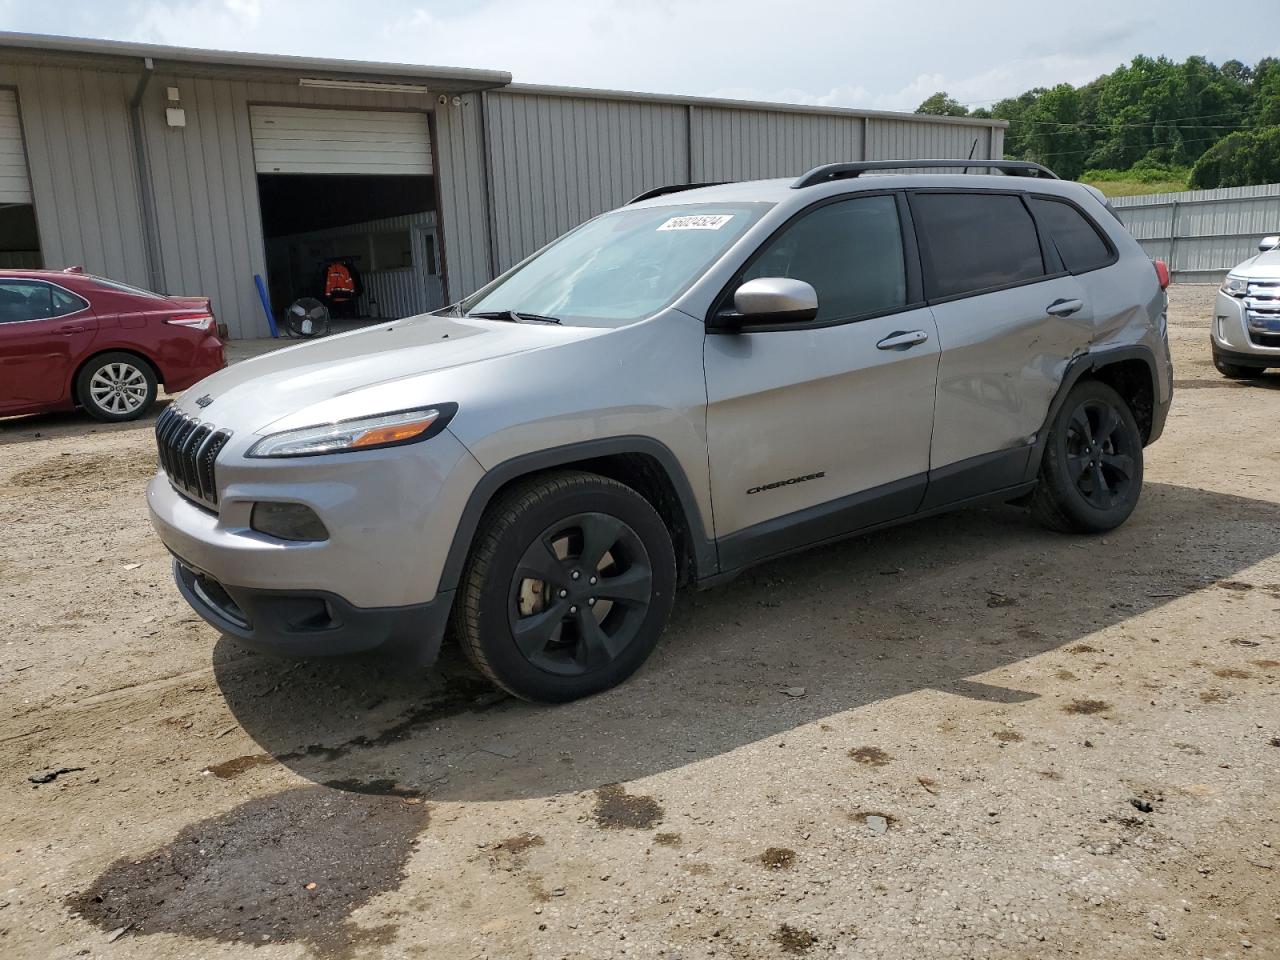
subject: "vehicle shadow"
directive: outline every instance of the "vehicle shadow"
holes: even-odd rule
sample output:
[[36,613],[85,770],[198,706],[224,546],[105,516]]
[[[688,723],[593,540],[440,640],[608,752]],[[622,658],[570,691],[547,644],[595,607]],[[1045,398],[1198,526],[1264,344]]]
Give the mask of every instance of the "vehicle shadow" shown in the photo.
[[109,423],[96,420],[82,410],[53,412],[0,418],[0,446],[18,445],[62,437],[72,437],[91,434],[128,433],[140,430],[153,430],[155,421],[174,398],[162,395],[143,416],[135,420],[118,423]]
[[491,800],[554,795],[622,782],[704,760],[829,716],[926,688],[1003,704],[1034,699],[1035,694],[972,678],[1064,646],[1200,589],[1280,552],[1280,505],[1182,486],[1152,483],[1130,523],[1105,537],[1073,538],[1042,531],[1022,510],[1004,506],[945,515],[767,564],[717,590],[681,596],[670,627],[650,663],[626,684],[594,698],[554,708],[500,698],[449,654],[429,675],[384,658],[292,662],[253,656],[224,636],[213,652],[217,680],[234,716],[265,753],[210,768],[227,777],[273,758],[312,781],[364,792],[413,791],[438,799]]

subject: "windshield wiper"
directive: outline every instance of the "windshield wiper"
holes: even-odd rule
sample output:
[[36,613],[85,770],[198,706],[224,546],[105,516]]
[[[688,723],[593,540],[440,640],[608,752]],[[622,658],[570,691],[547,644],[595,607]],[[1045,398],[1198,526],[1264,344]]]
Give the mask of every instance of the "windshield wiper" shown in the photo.
[[502,320],[510,322],[539,322],[560,325],[562,321],[559,318],[512,310],[504,310],[500,311],[490,311],[472,312],[466,316],[484,319]]

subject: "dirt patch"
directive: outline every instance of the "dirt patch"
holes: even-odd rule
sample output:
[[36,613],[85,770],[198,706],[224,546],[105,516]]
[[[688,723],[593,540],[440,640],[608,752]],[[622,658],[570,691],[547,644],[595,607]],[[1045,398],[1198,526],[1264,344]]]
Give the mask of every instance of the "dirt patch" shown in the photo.
[[271,755],[263,753],[237,757],[221,763],[211,765],[206,768],[207,772],[220,779],[233,779],[254,768],[271,764],[276,762]]
[[785,953],[794,954],[802,954],[807,952],[819,942],[817,936],[810,931],[783,923],[771,937]]
[[1043,770],[1038,772],[1038,776],[1045,780],[1053,782],[1060,782],[1065,778],[1059,773],[1052,770]]
[[545,842],[540,835],[529,833],[523,833],[498,842],[491,849],[516,857],[523,855],[531,848],[543,846]]
[[849,815],[849,819],[854,822],[861,824],[866,825],[869,818],[876,817],[884,819],[889,829],[897,825],[898,819],[893,815],[886,812],[874,810],[867,811],[861,811]]
[[654,842],[659,845],[671,847],[677,847],[682,845],[682,838],[679,833],[669,832],[663,832],[655,835]]
[[1055,672],[1055,679],[1063,681],[1073,681],[1078,679],[1077,675],[1066,669],[1062,669]]
[[1249,672],[1235,668],[1220,668],[1212,671],[1215,676],[1225,679],[1248,679],[1253,676]]
[[1253,665],[1261,669],[1271,669],[1280,668],[1280,660],[1261,659],[1259,660],[1250,661]]
[[606,784],[595,791],[596,800],[593,816],[598,827],[605,829],[651,829],[663,819],[664,811],[661,805],[651,797],[627,794],[622,784]]
[[790,848],[770,847],[763,852],[758,859],[767,869],[780,870],[789,869],[796,860],[796,852]]
[[1021,734],[1015,731],[1007,730],[994,731],[992,737],[998,741],[1005,743],[1021,742],[1025,739]]
[[1069,648],[1068,652],[1075,655],[1079,655],[1103,652],[1098,648],[1086,643],[1080,643]]
[[1214,703],[1226,701],[1232,697],[1232,692],[1215,688],[1199,692],[1199,699],[1204,703]]
[[139,484],[155,474],[157,466],[154,454],[117,456],[65,453],[58,456],[46,459],[9,477],[4,485],[22,490],[37,491],[42,494],[81,489],[108,489],[131,483]]
[[245,802],[223,814],[186,826],[171,843],[138,857],[129,854],[112,864],[88,890],[68,897],[67,906],[103,931],[124,928],[129,936],[165,933],[223,942],[308,944],[320,957],[349,959],[391,939],[394,927],[360,929],[348,919],[353,911],[377,895],[398,887],[405,878],[405,865],[429,819],[427,807],[367,794],[340,792],[312,785]]
[[1217,582],[1217,586],[1223,589],[1238,592],[1245,592],[1254,589],[1254,584],[1236,580],[1225,580]]
[[849,750],[849,757],[859,763],[870,766],[877,767],[884,766],[894,758],[889,754],[876,746],[863,746]]
[[1076,699],[1063,708],[1064,713],[1072,715],[1094,715],[1102,713],[1111,709],[1111,704],[1105,701],[1090,699]]

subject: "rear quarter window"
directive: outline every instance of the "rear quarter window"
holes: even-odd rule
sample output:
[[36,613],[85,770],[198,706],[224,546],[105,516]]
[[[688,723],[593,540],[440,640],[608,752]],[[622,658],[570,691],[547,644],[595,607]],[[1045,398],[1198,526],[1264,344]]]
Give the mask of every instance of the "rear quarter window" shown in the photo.
[[1035,223],[1021,199],[1016,195],[975,193],[919,193],[911,196],[911,209],[924,256],[925,289],[928,299],[941,299],[1033,280],[1046,274]]
[[1050,199],[1034,197],[1029,201],[1037,219],[1048,234],[1067,270],[1074,274],[1086,272],[1108,265],[1114,258],[1113,252],[1096,227],[1086,216],[1069,203]]

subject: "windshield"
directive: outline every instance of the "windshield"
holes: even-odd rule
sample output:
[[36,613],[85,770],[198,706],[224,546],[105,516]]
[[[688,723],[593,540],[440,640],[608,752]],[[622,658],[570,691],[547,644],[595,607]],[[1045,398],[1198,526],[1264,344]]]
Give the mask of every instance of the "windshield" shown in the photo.
[[772,206],[765,203],[731,203],[723,204],[692,204],[620,210],[597,217],[559,239],[518,269],[477,292],[459,305],[465,314],[514,312],[554,317],[566,323],[597,326],[618,326],[641,319],[668,305]]

